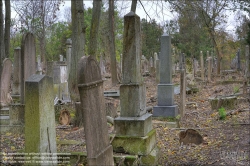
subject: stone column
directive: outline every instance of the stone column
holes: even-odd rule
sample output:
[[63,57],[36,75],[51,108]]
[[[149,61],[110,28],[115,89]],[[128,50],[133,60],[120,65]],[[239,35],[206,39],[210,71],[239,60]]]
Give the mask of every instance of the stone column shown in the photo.
[[172,83],[172,66],[171,45],[171,38],[168,34],[163,34],[161,37],[161,51],[160,72],[160,84],[158,84],[158,89],[157,93],[158,97],[158,105],[153,108],[153,116],[160,117],[173,117],[177,116],[178,112],[178,110],[177,105],[174,105],[174,86]]
[[202,81],[205,81],[204,72],[204,60],[202,51],[200,51],[200,57],[201,71],[201,77]]
[[[56,141],[55,118],[53,98],[53,82],[52,78],[44,75],[36,75],[34,74],[28,78],[25,82],[25,153],[40,153],[41,157],[49,157],[53,153],[57,153]],[[42,163],[38,165],[58,165],[55,163]],[[56,162],[56,155],[54,155],[55,159],[46,159],[47,161]],[[38,161],[44,161],[42,159]]]
[[120,117],[115,118],[114,122],[114,126],[116,133],[116,135],[112,143],[115,152],[119,152],[126,153],[133,155],[140,155],[141,157],[142,164],[149,165],[153,165],[157,160],[155,156],[150,163],[144,162],[148,155],[151,155],[151,159],[155,154],[151,154],[156,144],[156,136],[155,131],[152,126],[152,115],[146,112],[146,89],[145,85],[142,80],[142,77],[140,72],[141,48],[141,36],[140,17],[131,11],[131,12],[124,16],[124,22],[123,61],[122,65],[123,71],[122,73],[123,77],[122,84],[120,87],[120,100],[121,110]]
[[13,80],[12,95],[20,95],[20,90],[21,74],[21,49],[22,48],[19,47],[15,48],[14,52],[14,56],[13,71]]

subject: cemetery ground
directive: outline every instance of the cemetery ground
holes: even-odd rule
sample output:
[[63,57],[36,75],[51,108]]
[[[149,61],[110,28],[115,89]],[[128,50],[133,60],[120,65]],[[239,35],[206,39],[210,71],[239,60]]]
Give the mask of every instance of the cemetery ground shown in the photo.
[[[172,122],[176,120],[172,118],[160,119],[153,118],[153,125],[157,132],[157,145],[160,149],[160,153],[158,161],[159,165],[250,165],[250,122],[249,99],[249,90],[247,95],[241,95],[237,96],[237,104],[235,109],[225,109],[226,112],[225,119],[220,119],[220,113],[217,109],[212,110],[209,100],[209,97],[214,97],[222,95],[229,95],[242,93],[242,84],[235,83],[227,84],[216,84],[216,80],[211,81],[213,82],[202,85],[197,84],[199,92],[187,94],[186,103],[186,111],[179,127],[175,125],[170,126],[165,122]],[[72,164],[85,165],[85,161],[79,156],[85,153],[86,156],[86,146],[84,132],[84,128],[70,127],[62,128],[61,124],[57,124],[57,134],[56,138],[57,142],[57,152],[73,152],[77,156]],[[24,135],[7,132],[7,133],[1,135],[1,152],[21,152],[24,148]],[[196,145],[180,146],[178,133],[185,129],[196,129],[203,137],[204,143],[200,145]],[[149,76],[144,78],[144,82],[146,83],[146,97],[147,107],[157,105],[157,84],[154,77]],[[111,84],[111,80],[109,79],[104,82],[104,90],[118,90],[120,86],[112,87]],[[119,99],[111,99],[115,107],[119,112]],[[173,76],[173,84],[179,84],[179,75]],[[110,135],[114,134],[113,124],[108,123]],[[175,95],[175,102],[178,106],[180,103],[180,94]],[[73,119],[74,114],[69,106],[68,108]]]

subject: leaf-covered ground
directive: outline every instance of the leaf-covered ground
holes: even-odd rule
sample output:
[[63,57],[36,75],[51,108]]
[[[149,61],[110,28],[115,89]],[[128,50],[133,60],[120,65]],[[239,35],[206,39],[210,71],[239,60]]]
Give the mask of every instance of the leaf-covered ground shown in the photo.
[[[159,165],[245,165],[250,165],[250,122],[249,99],[249,90],[247,95],[238,96],[238,101],[235,110],[244,110],[246,111],[236,113],[235,115],[227,116],[225,120],[220,120],[218,110],[212,110],[208,98],[223,95],[230,95],[236,92],[242,93],[242,84],[217,85],[213,82],[203,86],[198,84],[199,92],[192,94],[187,94],[186,102],[192,104],[187,104],[185,114],[182,121],[180,123],[180,128],[169,128],[160,123],[154,123],[154,126],[157,132],[157,146],[160,148]],[[58,152],[86,151],[86,146],[84,132],[84,128],[70,128],[68,129],[57,129],[57,140],[61,141],[61,144],[57,148]],[[17,152],[24,149],[24,135],[21,135],[13,133],[6,133],[1,136],[1,152]],[[197,145],[180,146],[178,134],[182,129],[196,129],[204,138],[206,143],[196,146]],[[144,80],[146,84],[147,93],[146,96],[147,106],[153,106],[157,105],[157,85],[154,77],[145,77]],[[119,89],[119,86],[111,87],[111,82],[108,80],[104,82],[104,90]],[[64,146],[63,140],[73,140],[71,145]],[[180,97],[179,95],[175,95],[175,103],[179,106]],[[177,76],[172,79],[174,84],[179,83],[179,77]],[[113,126],[109,124],[109,133],[113,132]],[[226,110],[227,113],[232,110]]]

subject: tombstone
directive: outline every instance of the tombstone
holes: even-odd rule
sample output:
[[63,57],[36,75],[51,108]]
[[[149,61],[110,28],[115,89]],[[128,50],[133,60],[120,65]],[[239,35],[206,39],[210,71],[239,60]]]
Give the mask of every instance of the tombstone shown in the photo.
[[71,39],[67,39],[66,42],[66,56],[67,60],[68,74],[68,79],[69,77],[69,73],[71,69],[71,55],[72,41]]
[[46,75],[48,75],[48,76],[53,78],[53,73],[55,62],[52,61],[50,62],[45,63],[47,64],[47,70]]
[[152,115],[146,112],[146,88],[142,78],[140,70],[141,50],[141,36],[140,17],[131,11],[131,12],[124,16],[124,23],[123,56],[123,73],[122,71],[123,78],[122,83],[120,87],[120,105],[121,107],[120,116],[114,119],[114,126],[116,133],[116,135],[112,143],[115,152],[126,153],[132,155],[141,155],[141,161],[146,158],[151,157],[154,159],[149,163],[144,162],[140,164],[153,165],[157,160],[156,153],[152,154],[153,150],[155,153],[156,137],[155,131],[152,126]]
[[39,54],[37,57],[37,71],[39,75],[42,75],[42,68],[41,57]]
[[207,71],[208,69],[207,74],[207,78],[208,82],[211,82],[211,74],[212,70],[211,72],[212,68],[211,57],[208,57],[208,66]]
[[99,66],[96,60],[92,56],[86,57],[85,56],[80,59],[78,73],[79,77],[78,82],[78,87],[80,95],[81,105],[82,111],[84,114],[83,118],[83,122],[85,130],[84,130],[86,138],[87,156],[88,165],[114,165],[113,156],[113,149],[109,141],[106,113],[104,108],[103,85],[103,81],[101,75]]
[[202,81],[205,81],[204,72],[204,63],[203,54],[201,50],[200,52],[200,57],[201,71],[201,77]]
[[6,58],[6,60],[5,58],[3,62],[2,75],[1,73],[0,88],[1,91],[0,96],[0,107],[2,106],[6,106],[10,104],[11,100],[10,99],[10,84],[12,69],[12,61],[10,59]]
[[174,104],[174,86],[172,83],[172,66],[171,45],[171,39],[169,35],[165,34],[164,33],[161,37],[161,51],[160,72],[160,84],[158,84],[158,89],[157,93],[158,97],[158,105],[153,107],[153,116],[160,117],[176,117],[178,113],[177,105]]
[[121,74],[122,72],[122,54],[120,54],[120,64]]
[[154,65],[156,77],[156,83],[158,84],[160,80],[160,64],[159,59],[157,53],[154,53]]
[[150,65],[150,74],[153,75],[154,75],[155,71],[154,64],[153,57],[150,57],[149,61]]
[[59,55],[59,60],[61,63],[64,59],[62,55]]
[[35,53],[36,55],[35,40],[34,35],[31,33],[27,33],[22,36],[21,50],[21,88],[21,104],[24,104],[24,99],[25,93],[24,88],[25,90],[25,83],[24,85],[25,80],[29,78],[31,75],[35,74],[36,70],[36,58]]
[[186,100],[186,75],[185,68],[181,69],[180,84],[180,115],[182,119],[183,117],[185,112]]
[[[35,74],[28,78],[25,82],[25,153],[40,153],[40,157],[47,157],[45,161],[49,161],[52,163],[42,163],[39,165],[56,165],[57,159],[55,155],[53,159],[49,157],[52,157],[52,153],[56,154],[57,151],[56,142],[55,117],[53,99],[53,82],[52,78],[44,75],[35,75]],[[42,159],[38,161],[44,161]]]
[[246,59],[245,72],[245,77],[246,79],[250,77],[250,64],[249,66],[250,60],[249,51],[249,47],[250,46],[246,45],[246,49],[245,54]]
[[102,54],[100,57],[100,65],[101,71],[101,75],[104,77],[106,73],[105,65]]
[[20,90],[21,74],[21,49],[22,48],[19,47],[15,48],[14,52],[14,56],[13,71],[13,80],[12,95],[20,95]]
[[237,56],[237,70],[240,71],[241,70],[240,57],[240,49],[238,49]]

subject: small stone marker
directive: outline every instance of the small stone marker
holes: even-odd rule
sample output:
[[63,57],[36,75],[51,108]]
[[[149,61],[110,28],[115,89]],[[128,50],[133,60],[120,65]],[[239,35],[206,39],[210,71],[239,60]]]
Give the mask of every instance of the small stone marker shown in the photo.
[[25,84],[25,80],[29,78],[31,75],[36,73],[36,58],[35,53],[36,55],[35,39],[33,34],[31,33],[27,33],[22,36],[21,50],[21,88],[21,103],[24,104],[24,100],[25,92],[24,94]]
[[[55,121],[55,117],[53,99],[53,82],[52,78],[44,75],[36,75],[34,74],[28,78],[25,82],[25,153],[45,153],[40,157],[52,157],[52,154],[57,152],[56,141]],[[54,158],[46,158],[46,161],[57,162],[57,156],[53,156]],[[41,163],[38,165],[56,165],[56,163]],[[43,159],[39,160],[43,162]]]
[[10,102],[11,102],[9,98],[10,94],[9,96],[10,88],[10,82],[12,70],[12,61],[10,59],[6,58],[7,59],[4,59],[3,63],[3,67],[1,76],[0,85],[0,107],[2,106],[6,106],[10,104]]
[[71,54],[72,44],[72,40],[71,39],[67,39],[66,42],[66,57],[67,61],[68,73],[68,77],[69,79],[69,74],[71,66]]
[[172,83],[172,66],[171,45],[171,37],[165,33],[161,37],[161,46],[160,67],[160,84],[158,84],[158,89],[157,93],[158,97],[158,105],[153,107],[153,116],[160,117],[176,117],[178,113],[177,105],[174,105],[174,87]]
[[87,156],[88,165],[114,165],[113,156],[113,150],[112,145],[110,145],[108,133],[108,129],[105,108],[104,104],[103,87],[103,82],[99,66],[96,60],[91,56],[87,57],[83,57],[80,59],[78,73],[79,78],[78,81],[78,87],[80,95],[81,104],[82,112],[84,113],[83,120],[85,134],[86,138]]
[[15,95],[20,95],[20,89],[21,73],[21,49],[22,48],[18,47],[16,48],[15,48],[14,52],[14,56],[13,71],[13,81],[12,94]]

